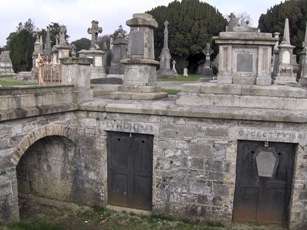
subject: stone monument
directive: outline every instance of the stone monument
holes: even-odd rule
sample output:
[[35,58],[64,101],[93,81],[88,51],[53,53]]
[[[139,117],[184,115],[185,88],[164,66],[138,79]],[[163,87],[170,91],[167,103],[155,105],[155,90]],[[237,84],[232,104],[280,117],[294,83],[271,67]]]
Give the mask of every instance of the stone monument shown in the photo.
[[13,68],[12,62],[10,56],[9,51],[4,51],[0,53],[0,76],[3,75],[13,75],[15,74]]
[[62,25],[60,28],[59,34],[57,35],[56,44],[53,48],[52,51],[52,63],[55,64],[60,64],[60,59],[69,57],[71,48],[69,44],[66,39],[67,33],[67,31],[66,26]]
[[170,64],[171,60],[171,56],[170,51],[168,45],[168,27],[169,23],[170,22],[166,21],[164,23],[165,30],[164,28],[164,44],[161,52],[160,59],[160,67],[158,73],[159,76],[172,76],[177,74],[171,69]]
[[276,38],[273,38],[272,34],[268,33],[261,33],[255,28],[250,28],[247,24],[241,25],[236,24],[238,19],[234,18],[230,21],[226,32],[221,32],[218,37],[215,38],[216,43],[219,47],[219,70],[217,78],[219,83],[230,84],[238,83],[239,84],[247,84],[251,85],[255,84],[260,85],[272,85],[271,70],[271,65],[272,49],[276,42]]
[[279,32],[275,32],[274,35],[274,39],[275,37],[276,41],[275,45],[273,49],[272,68],[272,79],[275,80],[278,72],[279,58],[279,42],[280,34]]
[[176,62],[175,58],[172,62],[172,75],[174,76],[178,75],[178,73],[176,67]]
[[279,46],[279,62],[278,71],[274,84],[280,84],[297,83],[296,79],[296,75],[294,73],[294,69],[292,61],[293,52],[294,46],[291,45],[290,39],[289,20],[287,19],[286,18],[285,23],[283,39],[280,45]]
[[102,27],[98,27],[99,22],[94,20],[93,20],[91,24],[91,28],[88,28],[88,32],[91,36],[91,46],[89,50],[82,50],[79,52],[79,56],[83,58],[88,58],[92,59],[92,62],[91,79],[103,78],[107,76],[106,75],[105,69],[103,63],[103,57],[105,53],[105,52],[100,49],[97,43],[99,33],[102,33]]
[[128,42],[127,38],[126,31],[124,31],[122,26],[120,26],[118,30],[116,30],[112,36],[112,40],[111,59],[111,64],[109,74],[112,75],[123,75],[124,73],[124,68],[123,64],[120,63],[120,60],[126,58],[127,56]]
[[301,53],[301,72],[300,85],[304,86],[305,88],[307,85],[307,22],[306,25],[305,38],[303,44],[303,49]]
[[206,47],[203,51],[203,53],[205,56],[205,62],[199,66],[198,73],[203,76],[208,77],[212,77],[213,75],[213,71],[211,65],[211,56],[213,53],[213,49],[211,47],[210,43],[208,43],[207,42]]
[[188,77],[189,76],[188,73],[188,68],[184,68],[184,72],[183,75],[184,77]]
[[47,57],[47,60],[50,61],[52,52],[51,40],[50,35],[50,29],[51,28],[47,27],[47,31],[46,36],[44,50],[44,56]]
[[159,62],[155,61],[154,54],[154,29],[158,27],[158,24],[152,16],[148,14],[139,13],[133,15],[133,18],[127,21],[127,25],[131,28],[128,43],[128,54],[126,59],[121,60],[121,63],[125,65],[125,69],[123,81],[123,85],[119,87],[119,91],[112,93],[111,97],[115,99],[134,99],[149,100],[167,97],[167,93],[163,92],[156,86],[157,74],[156,68]]

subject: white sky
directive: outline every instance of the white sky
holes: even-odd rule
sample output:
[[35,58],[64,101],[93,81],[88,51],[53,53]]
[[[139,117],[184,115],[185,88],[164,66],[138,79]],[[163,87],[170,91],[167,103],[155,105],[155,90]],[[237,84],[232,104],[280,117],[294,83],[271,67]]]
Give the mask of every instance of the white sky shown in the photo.
[[[61,24],[65,24],[71,41],[84,37],[89,37],[87,33],[87,29],[93,19],[98,20],[103,28],[103,34],[110,34],[121,25],[125,25],[125,21],[131,18],[133,13],[144,12],[160,5],[167,5],[173,0],[0,0],[0,46],[4,46],[9,33],[15,31],[19,22],[25,22],[29,17],[33,20],[36,27],[43,28],[52,22],[57,22]],[[231,12],[241,13],[244,12],[252,16],[255,26],[257,26],[258,19],[261,13],[265,13],[267,9],[284,0],[205,0],[210,4],[218,8],[221,13],[227,15]]]

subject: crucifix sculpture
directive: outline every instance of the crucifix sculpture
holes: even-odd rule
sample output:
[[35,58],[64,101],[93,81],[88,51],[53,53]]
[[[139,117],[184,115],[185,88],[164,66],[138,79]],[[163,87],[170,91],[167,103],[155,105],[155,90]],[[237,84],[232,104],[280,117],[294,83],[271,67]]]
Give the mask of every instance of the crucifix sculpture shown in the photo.
[[100,27],[98,26],[99,22],[94,20],[91,22],[92,24],[91,28],[88,28],[88,33],[91,34],[91,49],[96,49],[97,47],[98,34],[103,32],[102,27]]

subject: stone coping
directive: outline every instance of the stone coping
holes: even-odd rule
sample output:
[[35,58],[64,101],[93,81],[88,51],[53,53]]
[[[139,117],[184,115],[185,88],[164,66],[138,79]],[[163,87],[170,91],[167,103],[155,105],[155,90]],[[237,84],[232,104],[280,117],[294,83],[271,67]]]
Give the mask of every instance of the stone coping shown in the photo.
[[6,87],[0,88],[0,95],[4,95],[7,96],[19,94],[29,93],[33,93],[34,90],[36,94],[40,92],[36,91],[39,89],[44,91],[42,92],[51,91],[56,91],[68,89],[73,91],[74,90],[74,86],[69,84],[70,85],[54,85],[38,86],[32,85],[20,86],[16,86]]
[[182,92],[205,94],[231,95],[250,96],[261,96],[272,97],[293,98],[307,98],[307,89],[298,86],[274,85],[267,86],[251,85],[228,84],[214,83],[190,83],[182,85]]
[[95,101],[81,104],[79,111],[96,112],[124,113],[132,114],[166,116],[196,118],[223,119],[238,120],[259,121],[305,123],[307,122],[307,110],[296,111],[268,109],[233,107],[200,106],[184,106],[176,105],[175,101],[169,98],[167,99],[155,101],[138,101],[120,100],[116,101],[108,99],[100,99],[96,98]]
[[85,55],[93,54],[98,55],[96,54],[100,55],[103,55],[105,52],[102,50],[92,49],[86,50],[82,49],[84,50],[79,51],[79,54],[87,54]]
[[66,65],[90,65],[94,62],[93,61],[91,58],[81,57],[68,57],[64,58],[61,58],[60,60],[61,64]]
[[252,32],[220,32],[218,37],[214,37],[214,39],[219,40],[225,40],[229,39],[234,40],[238,39],[241,40],[251,40],[270,41],[275,42],[279,39],[273,37],[271,33]]
[[126,24],[131,27],[145,27],[158,28],[158,24],[156,20],[149,14],[139,13],[137,13],[133,15],[133,18],[127,21]]
[[159,65],[159,62],[155,60],[151,59],[134,58],[125,58],[127,59],[122,59],[120,62],[120,63],[128,65]]

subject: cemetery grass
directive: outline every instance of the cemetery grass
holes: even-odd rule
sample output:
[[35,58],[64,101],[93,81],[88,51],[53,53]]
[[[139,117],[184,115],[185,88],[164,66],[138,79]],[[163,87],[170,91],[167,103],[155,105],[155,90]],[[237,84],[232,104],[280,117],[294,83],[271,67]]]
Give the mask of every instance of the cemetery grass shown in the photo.
[[223,230],[224,228],[220,226],[196,224],[154,216],[140,216],[123,212],[116,212],[106,209],[99,209],[95,210],[88,210],[76,213],[77,214],[67,214],[55,217],[56,216],[50,217],[43,216],[23,220],[22,222],[0,227],[0,230]]
[[159,78],[160,81],[171,81],[188,82],[199,81],[201,76],[199,75],[195,75],[191,74],[187,77],[182,76],[184,75],[172,76],[168,76]]
[[34,82],[30,82],[19,80],[17,80],[11,77],[1,77],[0,80],[0,85],[3,87],[22,86],[20,85],[36,85],[36,83]]

